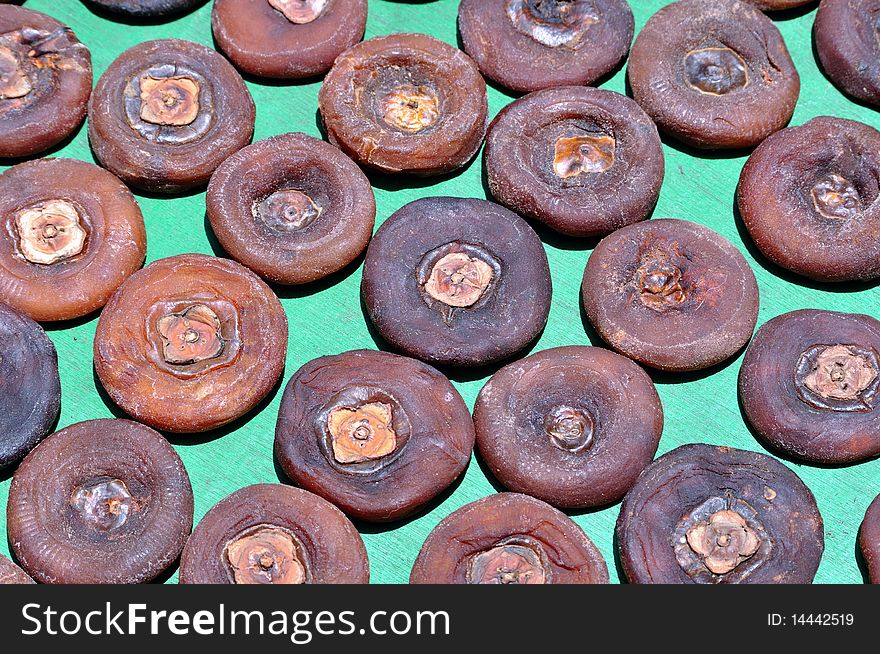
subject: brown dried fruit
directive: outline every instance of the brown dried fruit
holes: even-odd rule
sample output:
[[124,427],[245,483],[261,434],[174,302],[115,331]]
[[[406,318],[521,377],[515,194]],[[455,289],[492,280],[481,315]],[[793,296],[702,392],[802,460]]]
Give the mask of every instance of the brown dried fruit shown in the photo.
[[743,168],[737,193],[738,206],[744,223],[759,250],[769,259],[783,268],[819,281],[866,280],[880,278],[880,235],[875,227],[880,217],[880,132],[866,124],[834,117],[817,117],[802,125],[785,129],[767,139],[751,155]]
[[868,508],[860,528],[858,543],[862,554],[867,564],[869,579],[872,584],[880,584],[880,496],[877,496]]
[[514,493],[499,493],[465,505],[445,518],[431,532],[422,547],[413,567],[410,578],[410,584],[608,584],[607,567],[599,551],[582,529],[564,514],[540,500]]
[[0,174],[0,300],[40,321],[57,321],[81,317],[103,306],[119,285],[142,265],[146,252],[146,236],[142,214],[132,194],[117,177],[95,165],[71,159],[41,159],[16,165]]
[[0,586],[7,585],[35,584],[34,581],[27,573],[5,556],[0,555]]
[[338,57],[323,83],[319,95],[320,112],[330,141],[359,163],[389,173],[403,172],[430,175],[449,172],[464,166],[478,150],[485,134],[488,108],[485,83],[473,61],[461,51],[425,34],[393,34],[373,38],[352,47]]
[[275,454],[285,473],[299,486],[323,496],[350,515],[366,521],[388,522],[409,516],[453,483],[465,471],[474,445],[474,429],[470,413],[457,391],[441,373],[419,361],[383,352],[360,350],[316,359],[304,365],[290,380],[283,396],[276,429]]
[[477,63],[482,73],[502,86],[518,92],[527,92],[557,86],[590,84],[615,69],[627,55],[634,31],[634,16],[625,0],[463,0],[459,6],[458,22],[464,49]]
[[116,14],[139,17],[163,17],[181,13],[191,9],[204,2],[204,0],[84,0],[88,3]]
[[200,112],[199,100],[200,84],[195,80],[185,76],[155,77],[148,75],[141,79],[140,86],[140,97],[141,101],[140,116],[143,120],[154,124],[168,126],[181,126],[191,124],[198,116]]
[[26,457],[12,478],[7,509],[7,525],[11,546],[22,567],[40,583],[143,583],[156,578],[178,558],[193,525],[193,496],[189,478],[179,457],[163,437],[148,427],[126,420],[103,419],[78,423],[49,436]]
[[325,500],[304,490],[278,484],[264,484],[246,487],[225,498],[206,513],[188,541],[182,555],[179,581],[183,584],[309,584],[369,583],[369,563],[364,545],[356,529],[340,510]]
[[880,29],[880,0],[856,0],[836,1],[823,0],[816,15],[813,33],[816,53],[824,71],[836,86],[848,95],[874,105],[880,105],[880,41],[877,34]]
[[781,35],[770,19],[753,6],[736,0],[681,0],[665,6],[650,19],[634,42],[627,71],[634,98],[664,131],[693,147],[717,149],[751,147],[786,125],[792,116],[800,89],[800,81]]
[[195,254],[184,254],[153,262],[126,281],[111,299],[100,316],[95,337],[95,371],[111,398],[133,417],[156,428],[173,432],[198,432],[220,427],[250,411],[271,391],[283,371],[287,346],[287,319],[279,300],[268,286],[246,268],[230,260]]
[[809,4],[815,0],[743,0],[765,11],[776,11],[789,9]]
[[766,584],[803,584],[812,582],[824,549],[823,522],[813,495],[796,474],[769,456],[726,447],[692,444],[680,447],[659,458],[643,472],[624,500],[617,524],[617,538],[623,570],[631,583]]

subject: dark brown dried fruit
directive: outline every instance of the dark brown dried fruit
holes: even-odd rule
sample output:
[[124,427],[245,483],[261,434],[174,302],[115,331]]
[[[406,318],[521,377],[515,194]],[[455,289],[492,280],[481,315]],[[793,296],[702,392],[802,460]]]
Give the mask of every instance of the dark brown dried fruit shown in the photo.
[[369,181],[357,165],[333,146],[305,134],[293,133],[270,138],[246,147],[225,161],[212,176],[207,195],[207,215],[221,245],[237,260],[267,279],[282,284],[299,284],[311,282],[338,271],[356,259],[367,245],[372,234],[376,209],[375,199]]
[[7,585],[35,584],[34,581],[27,573],[5,556],[0,555],[0,586]]
[[255,0],[214,0],[212,12],[212,28],[217,43],[239,69],[263,77],[290,79],[306,78],[327,72],[338,55],[363,38],[367,17],[367,0]]
[[142,265],[146,254],[146,235],[142,214],[132,194],[118,178],[96,165],[70,159],[41,159],[16,165],[0,175],[0,300],[14,307],[39,321],[56,321],[81,317],[103,306],[119,285]]
[[746,418],[762,438],[771,445],[796,458],[819,463],[854,463],[880,454],[880,340],[880,322],[870,316],[815,310],[799,310],[771,319],[759,329],[747,351],[740,371],[739,392]]
[[777,265],[810,278],[823,281],[868,280],[880,277],[880,236],[876,228],[880,215],[880,132],[865,124],[835,117],[817,117],[801,126],[787,128],[769,138],[754,151],[743,168],[737,194],[738,205],[744,223],[760,251]]
[[786,125],[792,116],[800,89],[800,81],[781,35],[770,19],[753,6],[732,0],[680,0],[664,7],[651,18],[635,40],[628,65],[628,77],[634,97],[663,131],[694,147],[715,149],[751,147]]
[[81,124],[85,117],[92,84],[92,71],[90,53],[67,26],[42,13],[14,6],[0,5],[0,157],[23,157],[45,151],[71,135]]
[[7,525],[11,546],[22,567],[41,583],[142,583],[154,579],[178,559],[193,524],[193,496],[189,478],[180,457],[162,436],[148,427],[126,420],[101,419],[77,423],[48,437],[25,458],[12,478],[7,509]]
[[815,49],[823,69],[835,85],[850,96],[874,105],[880,105],[880,6],[880,0],[823,0],[816,15],[814,27]]
[[29,318],[0,302],[0,343],[4,344],[0,357],[0,470],[16,463],[50,432],[59,414],[61,398],[61,392],[56,351],[54,346],[40,326]]
[[181,13],[202,4],[206,0],[85,0],[89,3],[107,11],[125,16],[146,17],[163,17]]
[[514,493],[500,493],[475,501],[460,508],[441,521],[431,532],[422,547],[410,575],[410,584],[608,584],[607,567],[599,551],[579,526],[564,514],[540,500]]
[[813,495],[796,474],[769,456],[726,447],[693,444],[680,447],[659,458],[645,470],[624,500],[616,525],[622,568],[631,583],[726,584],[803,584],[812,582],[824,549],[823,522]]
[[522,218],[501,206],[483,200],[437,197],[417,200],[402,207],[382,224],[368,247],[362,281],[362,296],[371,321],[390,344],[408,354],[430,362],[460,366],[475,366],[503,359],[520,350],[537,337],[547,321],[552,290],[547,258],[540,240]]
[[283,396],[276,429],[275,454],[285,473],[298,485],[329,500],[351,516],[368,521],[388,522],[409,516],[453,483],[466,468],[474,446],[474,429],[470,413],[457,391],[441,373],[419,361],[383,352],[360,350],[316,359],[304,365],[290,380]]
[[868,508],[860,528],[859,537],[859,546],[868,568],[869,580],[872,584],[880,584],[880,496],[877,496]]
[[757,320],[759,299],[756,279],[746,260],[730,242],[704,226],[684,220],[656,219],[622,228],[601,241],[589,259],[582,283],[582,300],[588,318],[598,333],[611,347],[643,364],[663,370],[684,371],[706,368],[733,356],[750,338]]
[[264,484],[245,487],[230,495],[207,512],[193,532],[182,554],[179,581],[184,584],[312,584],[369,583],[369,563],[365,547],[356,529],[340,510],[320,497],[300,489],[278,484]]
[[565,87],[537,92],[515,101],[502,110],[490,126],[486,146],[486,167],[489,187],[495,199],[518,213],[542,222],[567,235],[584,237],[602,235],[647,217],[657,201],[664,174],[664,160],[661,142],[655,125],[636,103],[625,96],[609,91],[583,87]]
[[110,65],[98,81],[89,106],[89,138],[96,157],[106,167],[132,186],[149,191],[167,193],[183,191],[205,184],[215,169],[228,157],[249,143],[254,130],[255,108],[249,92],[238,72],[217,52],[200,44],[176,39],[143,42],[127,50]]
[[461,51],[430,36],[422,34],[393,34],[370,39],[354,46],[339,56],[322,84],[319,95],[319,107],[329,140],[360,164],[390,173],[402,172],[431,175],[449,172],[464,166],[478,150],[485,134],[488,108],[485,83],[473,61]]
[[601,348],[571,346],[549,349],[510,364],[494,374],[479,393],[474,410],[477,445],[481,456],[493,473],[508,489],[533,496],[561,508],[585,508],[610,504],[622,498],[642,470],[653,460],[663,430],[663,411],[657,391],[648,375],[630,360]]
[[527,92],[557,86],[590,84],[613,70],[627,55],[634,31],[634,15],[625,0],[462,0],[459,6],[458,22],[464,49],[475,61],[484,75],[501,85],[517,92]]
[[756,6],[765,11],[777,11],[795,8],[796,7],[802,6],[814,1],[815,0],[743,0],[746,2]]
[[184,254],[153,262],[126,281],[113,296],[100,316],[95,337],[95,369],[110,397],[135,419],[165,431],[191,433],[221,427],[251,410],[272,390],[283,371],[287,346],[287,320],[282,305],[270,288],[249,270],[231,260],[196,254]]

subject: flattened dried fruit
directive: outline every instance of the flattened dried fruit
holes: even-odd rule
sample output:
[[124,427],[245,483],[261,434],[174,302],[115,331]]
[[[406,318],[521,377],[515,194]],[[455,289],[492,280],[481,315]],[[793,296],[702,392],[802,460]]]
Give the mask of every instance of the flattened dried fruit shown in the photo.
[[814,1],[812,0],[743,0],[761,9],[767,11],[776,11],[789,9],[805,5]]
[[757,282],[746,260],[730,242],[704,226],[684,220],[655,219],[620,229],[601,241],[589,259],[582,283],[582,301],[588,318],[598,333],[611,347],[643,364],[663,370],[684,371],[706,368],[732,356],[748,342],[756,324],[759,302]]
[[816,15],[814,27],[815,49],[823,69],[835,85],[850,96],[874,105],[880,105],[880,26],[880,0],[823,0]]
[[281,284],[300,284],[313,281],[338,271],[356,259],[366,246],[372,234],[376,210],[375,199],[369,181],[357,165],[333,146],[304,134],[294,133],[270,138],[246,147],[225,161],[212,177],[207,196],[207,214],[219,242],[237,260],[267,279]]
[[410,578],[411,584],[608,584],[607,567],[599,551],[582,529],[564,514],[540,500],[514,493],[499,493],[465,505],[448,516],[434,528],[423,545],[413,567]]
[[61,398],[61,392],[56,351],[53,344],[39,325],[24,315],[0,302],[0,401],[0,470],[16,463],[50,432],[59,414]]
[[680,0],[664,7],[653,16],[635,40],[628,65],[628,76],[634,98],[663,131],[694,147],[716,149],[751,147],[786,125],[792,116],[799,93],[800,81],[781,35],[770,19],[753,6],[732,0]]
[[430,362],[460,366],[474,366],[500,360],[522,349],[539,335],[548,318],[551,295],[551,283],[546,254],[536,234],[519,216],[501,206],[482,200],[439,197],[421,199],[405,205],[382,224],[368,247],[362,281],[362,295],[369,318],[386,341],[406,353]]
[[645,470],[624,500],[616,525],[622,568],[631,583],[724,584],[803,584],[812,582],[824,549],[823,522],[813,495],[796,474],[769,456],[725,447],[693,444],[680,447],[659,458]]
[[615,68],[627,55],[634,31],[633,13],[625,0],[462,0],[459,6],[458,22],[464,49],[475,61],[484,75],[501,85],[515,91],[526,92],[557,86],[590,84]]
[[566,235],[587,237],[607,234],[625,225],[645,219],[656,203],[664,175],[664,158],[660,139],[655,125],[636,103],[625,96],[609,91],[583,87],[565,87],[533,93],[512,103],[502,110],[490,126],[486,148],[486,166],[489,187],[495,199],[518,213],[542,222]]
[[354,46],[338,57],[323,83],[319,95],[320,112],[330,140],[358,163],[389,173],[403,172],[430,175],[449,172],[464,166],[478,150],[485,134],[488,108],[485,83],[473,61],[461,51],[425,34],[393,34],[374,38]]
[[13,476],[7,508],[7,522],[10,544],[20,564],[36,580],[43,583],[142,583],[152,580],[177,560],[193,525],[193,496],[189,478],[180,457],[162,436],[148,427],[126,420],[103,419],[77,423],[50,436],[27,456]]
[[11,585],[32,584],[36,582],[23,570],[5,556],[0,555],[0,585]]
[[89,139],[99,162],[130,185],[149,191],[167,193],[183,191],[205,184],[215,169],[228,157],[249,143],[254,130],[255,108],[249,92],[238,72],[217,52],[200,44],[176,39],[165,39],[141,43],[126,51],[113,62],[99,79],[89,105]]
[[863,556],[867,564],[870,583],[875,584],[880,584],[880,497],[879,495],[868,508],[860,528],[859,537],[859,545]]
[[880,277],[880,231],[876,228],[880,217],[880,132],[865,124],[835,117],[817,117],[801,126],[787,128],[769,138],[754,151],[743,168],[737,194],[738,205],[744,223],[757,246],[766,257],[778,265],[801,275],[822,281],[868,280]]
[[466,468],[474,445],[474,429],[470,413],[454,386],[438,371],[419,361],[383,352],[360,350],[316,359],[304,365],[290,380],[283,396],[276,429],[275,454],[285,473],[298,485],[325,498],[353,517],[374,522],[394,521],[410,515],[453,483]]
[[96,165],[70,159],[41,159],[16,165],[0,175],[0,300],[16,308],[39,321],[56,321],[82,317],[103,306],[118,286],[143,265],[146,252],[146,235],[142,213],[132,194],[118,178]]
[[336,57],[363,38],[367,16],[367,0],[215,0],[212,11],[213,34],[219,46],[239,69],[261,77],[296,79],[323,74],[331,68]]
[[202,4],[205,0],[85,0],[89,3],[116,14],[140,17],[155,17],[168,16],[181,13]]
[[739,390],[745,416],[764,441],[794,457],[817,463],[853,463],[880,454],[880,358],[880,322],[870,316],[815,310],[799,310],[771,319],[759,329],[747,351],[740,371]]
[[0,157],[25,157],[44,151],[61,142],[79,127],[85,117],[92,84],[92,71],[90,53],[67,26],[40,12],[9,5],[0,5]]
[[95,337],[95,369],[109,396],[135,419],[165,431],[190,433],[204,431],[224,425],[252,410],[273,388],[283,371],[287,346],[287,320],[282,305],[270,288],[249,270],[231,260],[196,254],[184,254],[153,262],[121,285],[100,316]]
[[278,484],[265,484],[246,487],[233,493],[213,507],[202,519],[188,541],[181,557],[180,584],[363,584],[369,582],[369,563],[363,541],[354,526],[339,509],[318,496],[303,490]]
[[481,456],[496,477],[509,489],[530,495],[562,508],[585,508],[609,504],[622,498],[642,470],[653,460],[663,429],[663,411],[655,387],[646,373],[630,360],[601,348],[572,346],[545,350],[508,365],[493,375],[480,392],[474,410],[477,445]]

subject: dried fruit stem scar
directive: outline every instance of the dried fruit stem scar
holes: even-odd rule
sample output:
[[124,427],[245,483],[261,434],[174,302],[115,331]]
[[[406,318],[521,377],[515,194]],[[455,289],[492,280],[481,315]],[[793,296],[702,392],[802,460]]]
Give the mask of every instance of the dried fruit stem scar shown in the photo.
[[199,101],[200,87],[196,81],[188,77],[180,76],[158,78],[147,75],[140,81],[141,101],[140,118],[147,122],[165,126],[182,126],[192,124],[198,116],[200,109]]
[[737,511],[723,510],[711,514],[707,521],[697,524],[686,532],[687,544],[702,560],[704,565],[714,574],[725,574],[737,567],[740,563],[753,556],[758,550],[761,542],[757,533],[747,525],[746,521]]
[[328,417],[328,429],[332,438],[333,455],[337,462],[344,464],[361,462],[380,458],[393,452],[396,446],[397,438],[392,425],[392,409],[390,405],[379,402],[372,402],[355,408],[339,407],[332,410]]
[[327,6],[329,0],[268,0],[268,3],[275,9],[284,15],[287,20],[295,24],[306,24],[311,22],[318,18]]
[[546,584],[546,573],[540,557],[531,547],[513,543],[507,543],[479,553],[472,558],[468,571],[468,582],[474,584]]
[[0,46],[0,100],[5,99],[11,99],[23,97],[29,94],[32,90],[32,86],[27,76],[22,70],[19,61],[11,49],[4,46]]
[[428,86],[402,85],[387,94],[382,101],[382,116],[386,123],[405,131],[414,133],[422,130],[432,125],[437,121],[439,114],[439,98],[433,89]]
[[615,157],[615,139],[607,135],[585,135],[558,139],[555,144],[554,149],[553,169],[557,176],[564,179],[577,176],[583,173],[594,173],[606,171],[614,165]]
[[301,584],[306,582],[306,568],[299,555],[300,548],[295,537],[288,530],[273,526],[263,525],[238,536],[227,543],[224,550],[225,558],[232,570],[235,584]]
[[39,206],[19,212],[15,220],[21,254],[32,263],[48,265],[73,257],[82,252],[86,238],[86,232],[81,225],[79,212],[73,204],[64,200],[51,200]]
[[125,483],[118,479],[99,477],[76,488],[71,495],[70,502],[86,522],[103,531],[111,531],[120,527],[126,522],[132,508],[132,497]]
[[476,303],[492,281],[493,273],[492,267],[478,258],[471,257],[461,252],[453,252],[441,258],[432,268],[429,279],[425,285],[425,290],[431,297],[452,307],[467,307]]
[[224,341],[221,335],[221,321],[213,310],[203,304],[196,304],[179,313],[164,316],[158,320],[158,330],[163,340],[163,356],[166,362],[172,364],[190,364],[217,357],[221,354],[224,348]]

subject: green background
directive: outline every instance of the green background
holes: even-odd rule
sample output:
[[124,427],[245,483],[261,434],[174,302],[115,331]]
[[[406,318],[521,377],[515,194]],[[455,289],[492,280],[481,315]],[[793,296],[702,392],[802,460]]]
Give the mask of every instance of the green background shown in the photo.
[[[797,279],[766,262],[755,250],[734,211],[734,191],[745,156],[696,152],[664,137],[666,177],[654,216],[682,218],[702,223],[728,237],[742,252],[755,270],[761,293],[760,324],[784,312],[806,307],[880,314],[880,292],[876,287],[826,286]],[[282,385],[255,411],[223,430],[196,436],[168,436],[183,460],[194,484],[196,520],[231,491],[253,483],[286,481],[274,464],[271,450]],[[666,424],[658,455],[688,442],[706,442],[765,452],[744,422],[738,403],[736,382],[742,355],[708,372],[679,375],[651,372],[664,404]],[[283,383],[304,363],[318,356],[352,349],[377,347],[362,313],[359,294],[361,260],[340,274],[305,288],[276,288],[289,317],[290,341]],[[856,553],[857,530],[867,505],[880,490],[880,459],[842,468],[818,468],[787,462],[815,492],[825,522],[826,549],[816,582],[863,582],[863,575]],[[172,22],[139,24],[110,20],[75,0],[26,0],[24,7],[45,12],[69,25],[91,49],[95,79],[127,48],[150,39],[177,36],[211,46],[210,3]],[[498,490],[475,458],[460,483],[413,520],[390,526],[357,525],[367,545],[374,582],[406,582],[418,549],[434,525],[455,509]],[[817,2],[808,7],[774,16],[801,76],[802,91],[792,122],[795,126],[821,114],[860,120],[879,127],[876,111],[847,100],[820,72],[811,47],[811,30]],[[103,393],[92,372],[92,345],[97,315],[74,323],[47,327],[59,353],[63,398],[59,428],[82,420],[123,415]],[[549,258],[554,288],[550,320],[534,351],[569,344],[601,344],[584,323],[579,305],[579,283],[593,243],[566,239],[540,229]],[[184,252],[223,253],[206,228],[204,193],[165,198],[136,194],[145,218],[148,237],[147,262]],[[255,140],[294,130],[321,136],[316,114],[319,83],[278,83],[247,79],[257,107]],[[406,3],[387,0],[370,0],[366,37],[400,31],[424,32],[456,45],[457,0]],[[371,175],[377,201],[377,225],[401,206],[420,197],[439,195],[485,198],[482,158],[476,158],[462,173],[436,181]],[[571,514],[603,552],[613,581],[623,581],[614,561],[613,530],[620,505],[602,510]],[[84,126],[73,139],[50,155],[93,161]],[[470,408],[489,373],[478,378],[468,371],[451,375]],[[652,14],[668,2],[661,0],[631,0],[637,32]],[[512,97],[490,85],[489,104],[493,117]],[[625,75],[621,68],[600,86],[624,93]],[[5,506],[12,472],[0,475],[0,505]],[[0,529],[5,530],[5,511],[0,514]],[[0,550],[9,554],[4,538]]]

